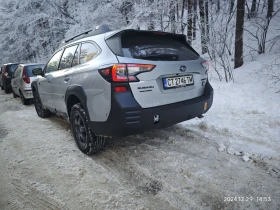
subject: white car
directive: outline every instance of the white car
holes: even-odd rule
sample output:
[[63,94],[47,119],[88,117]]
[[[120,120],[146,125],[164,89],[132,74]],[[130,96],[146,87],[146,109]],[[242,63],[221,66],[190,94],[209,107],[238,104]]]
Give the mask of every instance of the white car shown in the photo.
[[13,73],[11,82],[12,90],[14,97],[20,96],[19,97],[21,98],[23,105],[27,105],[32,98],[33,100],[33,96],[31,86],[32,81],[37,77],[32,72],[33,69],[38,68],[44,68],[45,64],[32,63],[30,64],[19,64]]

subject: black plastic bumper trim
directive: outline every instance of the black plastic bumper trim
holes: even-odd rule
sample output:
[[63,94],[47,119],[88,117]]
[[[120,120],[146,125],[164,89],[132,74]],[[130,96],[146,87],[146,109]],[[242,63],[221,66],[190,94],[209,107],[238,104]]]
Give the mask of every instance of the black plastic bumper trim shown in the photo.
[[[113,136],[126,136],[135,134],[143,132],[148,130],[168,127],[173,125],[196,117],[207,112],[212,105],[213,101],[213,88],[207,80],[207,82],[204,93],[202,96],[192,99],[176,103],[151,108],[147,108],[143,109],[136,101],[130,91],[126,92],[118,93],[113,92],[111,102],[112,102],[111,111],[108,118],[106,122],[90,122],[90,126],[93,133],[100,135]],[[159,115],[159,122],[154,122],[155,115]],[[204,105],[207,101],[207,108],[208,109],[204,110]],[[114,84],[112,84],[112,91],[114,87]]]

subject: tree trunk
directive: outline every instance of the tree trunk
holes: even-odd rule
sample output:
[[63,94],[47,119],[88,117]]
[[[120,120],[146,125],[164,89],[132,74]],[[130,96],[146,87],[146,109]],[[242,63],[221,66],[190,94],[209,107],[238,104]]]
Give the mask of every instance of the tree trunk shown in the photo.
[[247,18],[250,19],[251,18],[251,14],[249,6],[246,0],[245,0],[245,4],[247,9]]
[[216,10],[217,14],[220,10],[220,0],[217,0],[217,12]]
[[257,0],[253,0],[252,3],[251,9],[251,13],[255,13],[256,11],[256,4]]
[[184,34],[185,26],[183,21],[184,19],[184,14],[185,8],[186,0],[183,0],[182,3],[181,18],[181,33]]
[[230,14],[234,13],[233,12],[235,0],[231,0],[230,5]]
[[271,0],[268,0],[268,5],[267,14],[267,18],[270,18],[272,16],[273,10],[273,2],[275,1]]
[[193,28],[193,32],[192,37],[194,41],[196,38],[196,29],[197,15],[197,0],[193,0],[193,22],[192,20],[193,25],[192,30]]
[[205,18],[206,24],[205,22],[206,26],[206,39],[208,45],[210,41],[210,37],[209,22],[209,13],[208,0],[205,0]]
[[193,28],[192,19],[193,12],[192,10],[193,2],[192,0],[188,0],[188,23],[187,30],[188,30],[187,34],[187,38],[190,45],[191,45],[192,41],[192,33],[193,29],[192,26]]
[[176,14],[176,9],[174,1],[171,1],[170,6],[171,10],[170,8],[170,17],[171,27],[171,31],[172,33],[176,33],[176,16],[175,12]]
[[257,13],[259,10],[260,0],[258,0],[257,7],[257,11],[256,9]]
[[235,49],[234,64],[234,68],[237,68],[243,65],[244,61],[243,60],[243,40],[244,22],[245,4],[245,0],[237,0],[237,8],[236,25],[235,44]]
[[199,9],[200,15],[201,31],[201,38],[202,54],[208,53],[207,52],[206,40],[205,27],[205,15],[204,0],[199,0]]

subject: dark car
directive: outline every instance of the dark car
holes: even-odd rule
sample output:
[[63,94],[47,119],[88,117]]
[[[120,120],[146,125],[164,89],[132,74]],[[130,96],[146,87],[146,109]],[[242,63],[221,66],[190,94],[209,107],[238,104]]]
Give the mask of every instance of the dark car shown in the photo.
[[2,65],[1,70],[0,81],[1,79],[0,86],[1,84],[1,89],[5,91],[5,93],[9,93],[9,92],[11,89],[11,82],[12,76],[14,72],[18,65],[18,63],[10,63]]

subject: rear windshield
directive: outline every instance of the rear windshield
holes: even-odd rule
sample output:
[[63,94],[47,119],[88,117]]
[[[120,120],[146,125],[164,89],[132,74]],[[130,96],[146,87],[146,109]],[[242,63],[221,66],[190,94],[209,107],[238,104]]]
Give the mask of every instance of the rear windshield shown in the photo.
[[8,65],[7,68],[8,71],[12,73],[14,72],[18,65],[19,64],[11,64],[13,65]]
[[147,60],[162,61],[177,61],[194,60],[200,57],[194,53],[194,52],[181,42],[171,38],[165,37],[161,35],[135,35],[131,36],[125,34],[122,38],[122,48],[124,57],[127,57]]
[[26,68],[26,76],[28,77],[32,77],[37,76],[32,73],[32,71],[33,69],[38,68],[42,68],[42,69],[46,66],[44,65],[31,65],[33,66],[28,66],[24,67]]

